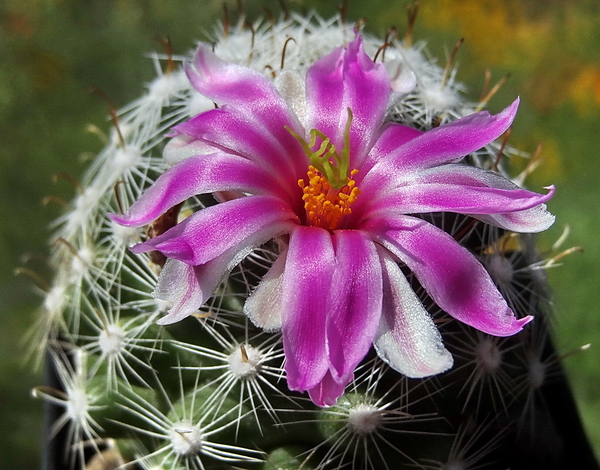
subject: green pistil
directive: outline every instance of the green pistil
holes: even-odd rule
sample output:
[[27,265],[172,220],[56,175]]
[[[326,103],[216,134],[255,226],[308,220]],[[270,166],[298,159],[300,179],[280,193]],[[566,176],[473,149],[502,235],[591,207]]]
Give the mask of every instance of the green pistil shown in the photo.
[[[347,182],[349,172],[350,148],[350,128],[353,116],[350,108],[347,108],[348,113],[348,117],[344,133],[344,147],[339,155],[336,146],[331,143],[331,139],[327,137],[324,133],[316,129],[310,130],[310,143],[308,143],[300,136],[287,126],[284,126],[302,146],[306,155],[309,159],[311,165],[315,167],[327,180],[332,188],[338,190],[345,186]],[[317,150],[312,150],[317,144],[317,137],[322,141]]]

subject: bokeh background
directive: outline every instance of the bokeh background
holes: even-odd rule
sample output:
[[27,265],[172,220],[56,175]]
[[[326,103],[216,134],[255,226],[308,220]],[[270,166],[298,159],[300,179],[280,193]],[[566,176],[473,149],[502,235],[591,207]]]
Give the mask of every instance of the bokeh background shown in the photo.
[[[45,265],[51,221],[62,214],[61,201],[67,201],[75,194],[75,186],[63,174],[77,179],[104,143],[97,133],[89,132],[89,123],[108,133],[107,104],[88,90],[98,86],[120,107],[139,96],[155,73],[147,53],[162,49],[157,37],[170,36],[176,53],[186,53],[223,15],[222,1],[207,0],[0,0],[0,421],[3,427],[0,442],[0,467],[14,470],[38,468],[43,404],[30,397],[30,388],[43,382],[43,377],[26,358],[30,342],[25,334],[33,324],[49,274]],[[428,41],[428,51],[444,65],[458,38],[466,38],[457,58],[459,80],[465,83],[467,96],[477,100],[483,87],[485,70],[490,69],[493,83],[508,73],[512,76],[490,102],[490,109],[496,113],[520,94],[522,103],[510,143],[532,153],[541,142],[543,165],[527,180],[531,190],[553,183],[559,188],[549,207],[557,216],[557,225],[539,239],[541,250],[548,249],[568,225],[572,231],[563,248],[582,246],[585,251],[562,259],[563,266],[549,271],[556,314],[556,341],[562,354],[591,342],[592,348],[564,360],[588,435],[599,454],[600,450],[600,190],[600,3],[596,0],[422,0],[413,38]],[[398,0],[349,0],[347,8],[349,20],[367,19],[366,30],[383,38],[389,26],[395,26],[402,36],[406,28],[406,2]],[[285,1],[291,9],[316,9],[324,16],[336,13],[338,1]],[[244,8],[250,20],[258,17],[266,6],[276,16],[281,12],[281,2],[246,0]],[[232,21],[237,17],[236,1],[230,0],[229,10]],[[514,174],[527,163],[514,160]],[[17,267],[30,269],[14,275]]]

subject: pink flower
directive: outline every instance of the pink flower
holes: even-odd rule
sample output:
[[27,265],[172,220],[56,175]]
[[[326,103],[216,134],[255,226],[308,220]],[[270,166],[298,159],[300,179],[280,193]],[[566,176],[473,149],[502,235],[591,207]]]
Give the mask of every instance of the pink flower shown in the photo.
[[535,232],[547,229],[555,220],[543,204],[554,194],[541,195],[524,190],[498,174],[459,163],[462,158],[498,138],[511,124],[517,111],[518,100],[498,115],[481,112],[424,132],[384,120],[391,92],[390,79],[383,65],[374,63],[364,52],[360,35],[345,48],[341,47],[314,63],[305,75],[306,100],[287,102],[268,79],[252,69],[220,61],[206,45],[201,45],[186,72],[195,89],[219,105],[174,128],[175,138],[166,150],[192,154],[162,175],[124,216],[112,216],[118,223],[132,227],[148,224],[170,208],[197,194],[228,191],[237,196],[195,213],[166,232],[132,248],[137,253],[158,250],[167,257],[154,295],[173,302],[173,309],[158,323],[169,324],[189,316],[210,297],[224,276],[253,249],[273,238],[282,239],[280,255],[246,303],[245,312],[256,324],[271,331],[281,327],[289,389],[308,392],[316,405],[334,405],[373,343],[378,355],[397,371],[414,378],[441,373],[452,366],[452,357],[443,345],[438,330],[399,267],[407,265],[439,307],[458,320],[494,336],[508,336],[519,332],[532,317],[517,319],[481,264],[449,234],[412,214],[447,212],[464,214],[511,231]]

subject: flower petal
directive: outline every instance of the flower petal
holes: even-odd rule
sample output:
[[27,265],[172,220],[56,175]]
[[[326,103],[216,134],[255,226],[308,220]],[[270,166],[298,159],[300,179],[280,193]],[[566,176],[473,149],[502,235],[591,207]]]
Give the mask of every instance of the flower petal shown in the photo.
[[329,363],[326,340],[326,322],[328,314],[328,299],[331,288],[331,282],[335,266],[335,256],[330,233],[326,230],[316,227],[297,226],[291,233],[284,275],[282,299],[282,335],[286,362],[285,366],[287,374],[288,385],[291,390],[305,391],[316,387],[324,377],[329,367]]
[[280,190],[280,184],[271,176],[255,164],[241,157],[224,153],[213,154],[190,157],[180,162],[162,174],[152,186],[133,204],[125,215],[111,215],[112,219],[121,225],[130,226],[142,226],[156,219],[170,208],[182,202],[195,195],[219,191],[228,191],[235,190],[253,194],[272,194],[287,199],[287,195]]
[[[268,121],[283,121],[292,116],[289,112],[287,105],[274,86],[272,82],[255,70],[247,67],[224,61],[211,51],[211,46],[204,44],[200,44],[195,54],[192,64],[187,64],[185,70],[191,83],[201,94],[214,101],[220,106],[229,104],[265,115]],[[274,113],[268,117],[270,112]]]
[[166,316],[158,320],[158,324],[164,325],[174,323],[187,317],[201,306],[208,298],[205,294],[204,290],[201,285],[195,267],[177,260],[168,259],[162,269],[155,289],[153,294],[156,298],[173,303],[173,305]]
[[371,216],[384,214],[392,212],[406,214],[414,213],[451,212],[463,214],[493,214],[503,212],[512,212],[526,210],[539,205],[551,198],[554,192],[553,187],[547,195],[542,195],[521,189],[507,190],[502,189],[441,184],[435,183],[431,184],[417,184],[396,189],[391,195],[373,205],[378,209],[370,213]]
[[165,325],[177,322],[189,316],[202,306],[214,292],[225,275],[233,269],[242,259],[248,255],[251,249],[247,247],[240,249],[233,247],[209,262],[200,266],[192,266],[181,261],[173,259],[168,259],[163,267],[153,294],[156,298],[167,301],[172,302],[173,306],[167,315],[156,322],[160,325]]
[[363,192],[382,188],[393,184],[398,175],[446,164],[458,160],[492,142],[506,131],[511,124],[516,114],[519,101],[518,99],[507,108],[497,115],[491,115],[485,110],[430,130],[400,146],[384,160],[380,160],[364,178],[361,188]]
[[[303,131],[297,118],[271,82],[258,72],[250,68],[222,61],[213,53],[208,45],[200,45],[197,51],[192,65],[188,65],[186,71],[193,86],[202,94],[218,103],[224,109],[207,112],[176,128],[179,132],[196,126],[196,133],[203,127],[201,135],[203,139],[231,149],[243,150],[243,143],[249,139],[252,143],[253,157],[260,157],[262,153],[254,153],[258,148],[272,152],[261,156],[274,166],[288,165],[291,167],[303,163],[302,171],[307,171],[304,162],[296,162],[299,149],[297,142],[284,126],[288,126],[301,135]],[[219,124],[226,126],[228,132],[219,132]]]
[[294,227],[297,216],[280,199],[269,196],[249,196],[228,201],[200,210],[164,233],[132,248],[134,253],[158,250],[169,258],[174,258],[193,265],[203,264],[213,259],[232,247],[255,247],[274,237],[288,232]]
[[451,236],[429,223],[409,216],[396,216],[384,219],[372,220],[368,223],[368,229],[377,240],[409,267],[438,306],[458,320],[491,335],[500,336],[510,336],[522,330],[523,326],[531,320],[530,316],[520,319],[516,318],[483,266],[468,250],[457,243]]
[[[552,226],[555,220],[555,216],[548,212],[545,203],[527,210],[516,212],[499,214],[479,215],[476,218],[486,223],[503,228],[507,230],[524,233],[535,233],[543,231]],[[553,186],[544,189],[553,190]]]
[[300,134],[305,133],[299,125],[294,125],[290,119],[282,120],[278,123],[263,123],[263,116],[257,115],[250,110],[238,107],[225,106],[225,107],[208,111],[174,127],[172,135],[179,139],[182,135],[190,137],[190,145],[198,140],[220,150],[247,158],[260,166],[266,171],[288,178],[292,181],[296,180],[301,171],[305,172],[308,162],[302,149],[292,135],[284,127],[289,126]]
[[346,50],[340,47],[318,61],[309,68],[306,79],[307,101],[307,129],[318,129],[331,139],[338,149],[342,149],[344,145],[344,132],[348,118],[347,108],[351,109],[353,116],[352,124],[350,129],[351,169],[360,167],[361,163],[372,144],[372,140],[382,123],[391,91],[389,76],[383,64],[375,64],[363,50],[362,38],[359,34],[348,46]]
[[205,155],[212,154],[216,151],[214,147],[203,142],[186,135],[180,135],[168,141],[163,151],[163,159],[169,166],[173,166],[182,161],[188,158],[200,155]]
[[[546,187],[549,192],[545,195],[529,192],[531,207],[510,212],[507,207],[502,208],[501,212],[486,215],[475,211],[469,214],[482,221],[509,230],[524,233],[533,233],[545,230],[554,223],[555,217],[547,211],[545,203],[554,195],[554,186]],[[449,164],[419,172],[418,179],[432,183],[436,182],[468,186],[479,186],[504,190],[524,190],[508,179],[497,173],[459,164]],[[526,192],[521,193],[524,197],[523,201],[526,208],[528,196]]]
[[[529,210],[549,200],[554,195],[554,188],[550,187],[549,194],[542,195],[523,189],[497,173],[459,164],[450,164],[418,173],[411,181],[368,200],[369,209],[364,209],[364,218],[383,216],[390,213],[402,214],[440,212],[450,212],[473,215],[477,218],[479,214],[498,214]],[[541,216],[540,225],[544,226],[549,222],[548,217]],[[552,222],[554,217],[548,214]]]
[[353,378],[353,373],[347,382],[338,383],[333,377],[329,371],[328,371],[320,382],[314,387],[308,390],[309,395],[311,399],[317,406],[326,407],[335,405],[338,399],[344,392],[346,386]]
[[390,155],[395,153],[398,148],[413,139],[424,133],[419,130],[410,127],[395,123],[386,123],[380,130],[376,141],[363,162],[359,169],[360,170],[355,179],[359,185],[361,180],[378,161],[386,159]]
[[329,312],[327,322],[327,340],[329,351],[330,369],[333,379],[339,382],[348,383],[356,367],[369,351],[380,319],[382,304],[382,277],[379,259],[374,243],[358,230],[335,230],[334,235],[335,254],[337,263],[332,282],[333,289],[330,294]]
[[411,378],[421,378],[437,374],[445,371],[452,367],[453,361],[451,354],[444,347],[441,336],[431,317],[422,304],[396,262],[385,248],[380,247],[379,251],[383,272],[383,310],[377,333],[373,344],[380,358],[397,371]]
[[279,256],[269,270],[262,278],[259,284],[246,301],[244,305],[244,312],[254,324],[268,332],[272,332],[281,328],[282,324],[282,313],[281,309],[282,303],[283,276],[287,258],[287,248],[279,254]]

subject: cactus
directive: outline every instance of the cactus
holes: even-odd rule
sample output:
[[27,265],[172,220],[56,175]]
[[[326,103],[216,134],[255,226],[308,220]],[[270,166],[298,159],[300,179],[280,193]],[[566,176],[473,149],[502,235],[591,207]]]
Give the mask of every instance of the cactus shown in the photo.
[[[465,119],[484,108],[489,98],[469,103],[456,80],[452,60],[445,69],[423,55],[424,44],[388,35],[384,42],[359,31],[340,16],[331,19],[293,14],[287,19],[221,26],[196,57],[196,68],[176,65],[194,58],[155,54],[158,75],[143,96],[115,114],[110,141],[88,170],[71,208],[56,224],[52,265],[56,276],[42,307],[38,328],[39,350],[48,360],[49,382],[32,393],[52,404],[55,417],[49,436],[61,445],[54,459],[66,468],[197,469],[374,469],[565,468],[566,458],[576,450],[595,468],[567,391],[560,396],[563,415],[551,411],[565,380],[549,337],[551,312],[544,271],[565,253],[537,254],[531,233],[521,233],[508,223],[535,231],[544,230],[553,220],[542,204],[550,197],[519,189],[532,166],[511,181],[507,169],[511,155],[521,153],[496,138],[509,126],[517,104],[495,117],[485,113]],[[272,220],[269,225],[285,227],[250,245],[226,261],[225,268],[202,271],[207,291],[201,301],[187,305],[185,269],[171,261],[168,232],[190,216],[227,201],[247,201],[234,185],[173,202],[143,229],[135,222],[135,202],[170,168],[181,168],[195,155],[207,155],[206,141],[192,139],[181,130],[169,135],[171,128],[216,108],[213,100],[198,90],[214,61],[275,86],[298,116],[304,112],[297,87],[310,86],[299,81],[316,62],[338,51],[346,61],[351,47],[361,49],[391,92],[384,111],[385,121],[407,126],[416,135],[436,135],[472,121],[488,127],[506,121],[496,134],[464,156],[465,179],[484,173],[489,180],[477,184],[519,200],[508,216],[500,211],[424,210],[410,217],[442,233],[473,261],[466,273],[487,271],[462,280],[458,290],[485,284],[481,278],[494,280],[484,293],[500,291],[496,305],[507,305],[508,313],[479,321],[452,318],[442,307],[449,283],[440,286],[380,240],[375,249],[383,261],[378,276],[406,279],[402,297],[352,301],[366,303],[404,302],[414,312],[427,311],[427,321],[408,315],[407,331],[428,337],[417,361],[408,365],[391,354],[409,355],[370,332],[366,350],[355,365],[344,366],[345,379],[328,375],[336,368],[333,360],[315,384],[307,385],[311,369],[301,373],[291,370],[307,358],[268,308],[277,304],[277,264],[288,248],[290,221]],[[290,128],[287,136],[304,150],[313,167],[299,184],[306,195],[315,174],[337,191],[362,202],[368,193],[351,193],[354,175],[346,165],[359,115],[349,107],[339,126],[344,146],[333,147],[324,130],[302,136]],[[317,217],[312,225],[335,233],[339,222]],[[323,292],[342,290],[335,272]],[[564,434],[564,417],[570,413],[576,431]],[[347,352],[362,338],[352,338],[342,345]],[[342,218],[353,213],[341,197]],[[446,263],[451,271],[454,250]],[[224,262],[218,258],[198,265]]]

